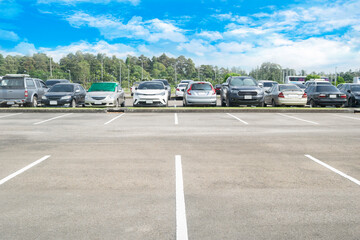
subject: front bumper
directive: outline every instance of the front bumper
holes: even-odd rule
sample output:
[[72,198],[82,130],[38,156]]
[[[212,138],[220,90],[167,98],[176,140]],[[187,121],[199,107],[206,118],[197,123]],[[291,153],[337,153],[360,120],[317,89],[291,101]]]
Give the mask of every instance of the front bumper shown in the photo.
[[116,104],[115,100],[100,100],[88,99],[85,101],[85,105],[88,106],[102,106],[106,107],[115,106]]
[[167,104],[167,96],[165,95],[134,95],[133,102],[133,106],[166,106]]
[[244,105],[255,105],[260,104],[262,103],[264,99],[264,95],[251,95],[251,99],[246,99],[245,95],[240,95],[233,93],[231,94],[230,95],[230,99],[233,104]]
[[54,100],[44,99],[46,100],[42,99],[42,101],[43,105],[48,106],[70,106],[72,101],[72,98],[68,99],[64,99],[66,100],[60,99]]

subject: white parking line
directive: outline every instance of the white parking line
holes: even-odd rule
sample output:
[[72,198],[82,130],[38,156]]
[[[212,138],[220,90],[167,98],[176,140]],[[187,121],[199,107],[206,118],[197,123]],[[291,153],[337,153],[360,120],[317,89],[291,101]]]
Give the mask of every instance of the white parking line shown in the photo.
[[30,164],[23,168],[8,176],[0,180],[0,185],[1,185],[13,178],[29,169],[42,162],[50,157],[50,155],[48,155]]
[[179,240],[187,240],[188,238],[187,224],[186,215],[185,201],[183,183],[182,165],[181,160],[181,156],[176,154],[175,158],[176,174],[176,239]]
[[247,125],[249,124],[245,121],[231,114],[228,113],[226,114],[232,117],[245,124]]
[[175,115],[175,125],[178,125],[178,117],[176,112]]
[[323,166],[338,174],[360,186],[360,181],[340,171],[321,161],[315,158],[310,155],[306,155],[304,156]]
[[352,119],[356,120],[360,120],[360,118],[351,117],[347,116],[345,116],[334,114],[334,116],[336,116],[344,118]]
[[287,115],[279,113],[278,114],[285,117],[286,117],[295,119],[301,121],[313,124],[318,125],[319,123],[307,120],[306,120],[292,116]]
[[119,118],[123,116],[124,115],[126,114],[124,113],[116,117],[105,123],[103,124],[106,125]]
[[33,124],[36,125],[37,125],[50,121],[60,118],[71,115],[73,113],[68,113],[70,114],[66,114],[56,117],[46,120],[39,122]]
[[0,118],[4,118],[18,115],[23,114],[21,113],[15,113],[17,114],[13,114],[2,116],[0,116]]

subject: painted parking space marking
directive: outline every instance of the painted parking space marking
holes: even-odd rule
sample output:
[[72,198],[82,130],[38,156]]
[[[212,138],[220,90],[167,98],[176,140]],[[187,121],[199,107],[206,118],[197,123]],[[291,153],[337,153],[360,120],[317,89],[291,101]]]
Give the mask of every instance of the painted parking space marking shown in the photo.
[[178,125],[179,121],[178,123],[178,117],[176,112],[175,115],[175,125]]
[[181,156],[176,154],[175,158],[176,174],[176,239],[179,240],[187,240],[188,238],[187,222],[186,217],[185,199],[184,194],[183,180],[182,167]]
[[319,125],[319,123],[303,119],[292,116],[287,115],[280,113],[276,113],[279,115],[290,118],[305,122],[317,125]]
[[44,161],[50,157],[50,155],[47,155],[34,162],[21,169],[6,177],[0,180],[0,185],[1,185],[15,177],[20,174],[35,166],[40,163]]
[[125,115],[125,113],[124,113],[120,115],[116,117],[115,117],[107,122],[103,124],[106,125],[107,125],[112,122],[121,117]]
[[334,114],[334,116],[345,118],[349,119],[360,120],[360,118],[353,117],[340,115]]
[[233,118],[234,118],[239,121],[245,124],[246,125],[250,124],[245,121],[229,113],[226,114],[230,116]]
[[13,114],[2,116],[0,116],[0,118],[4,118],[18,115],[23,114],[21,113],[15,113],[17,114]]
[[59,116],[49,119],[35,123],[33,124],[36,125],[37,125],[47,122],[60,118],[74,114],[72,113],[68,113],[70,114],[66,114]]
[[360,181],[342,172],[327,164],[315,158],[310,155],[306,155],[304,156],[319,164],[340,175],[345,178],[351,181],[360,186]]

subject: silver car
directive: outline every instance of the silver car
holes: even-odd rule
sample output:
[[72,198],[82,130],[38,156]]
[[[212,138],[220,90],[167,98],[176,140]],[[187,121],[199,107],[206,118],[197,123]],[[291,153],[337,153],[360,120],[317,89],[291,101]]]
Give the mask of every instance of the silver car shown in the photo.
[[114,82],[101,82],[97,83],[93,83],[88,91],[88,92],[85,99],[85,104],[86,106],[90,106],[119,107],[119,106],[124,107],[125,105],[125,95],[123,90],[118,83]]
[[272,88],[266,91],[265,90],[265,94],[263,106],[272,105],[273,107],[285,105],[283,106],[305,106],[307,102],[307,94],[295,84],[275,84]]
[[195,105],[201,105],[216,106],[216,93],[211,83],[207,82],[190,82],[187,87],[184,91],[183,104],[184,106]]

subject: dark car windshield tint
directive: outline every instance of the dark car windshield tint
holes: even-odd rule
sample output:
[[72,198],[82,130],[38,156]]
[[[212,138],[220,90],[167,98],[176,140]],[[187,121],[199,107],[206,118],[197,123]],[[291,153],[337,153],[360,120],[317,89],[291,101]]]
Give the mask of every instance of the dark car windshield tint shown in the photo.
[[3,88],[19,89],[24,88],[24,78],[13,78],[9,79],[3,78],[5,79],[0,80],[0,87]]
[[55,85],[48,91],[51,92],[74,92],[74,86],[72,85],[66,85],[58,84],[60,85]]
[[360,92],[360,85],[353,85],[355,86],[351,86],[351,91],[358,92]]
[[48,80],[47,82],[46,80],[46,85],[50,86],[54,85],[58,83],[60,83],[60,81],[58,80]]
[[192,84],[191,89],[192,90],[212,90],[211,85],[207,84]]
[[317,92],[339,92],[339,90],[334,86],[330,85],[328,86],[317,86],[316,89]]
[[230,81],[230,85],[233,86],[257,86],[257,85],[253,79],[249,78],[234,78]]
[[147,82],[145,83],[141,83],[138,88],[140,90],[144,90],[149,89],[158,90],[165,89],[164,84],[163,84],[160,82]]
[[272,87],[273,85],[273,83],[271,82],[264,82],[263,85],[265,87]]
[[289,90],[300,90],[300,88],[295,85],[280,85],[279,88],[280,91]]
[[161,82],[165,85],[169,85],[168,81],[166,80],[152,80],[155,81]]

